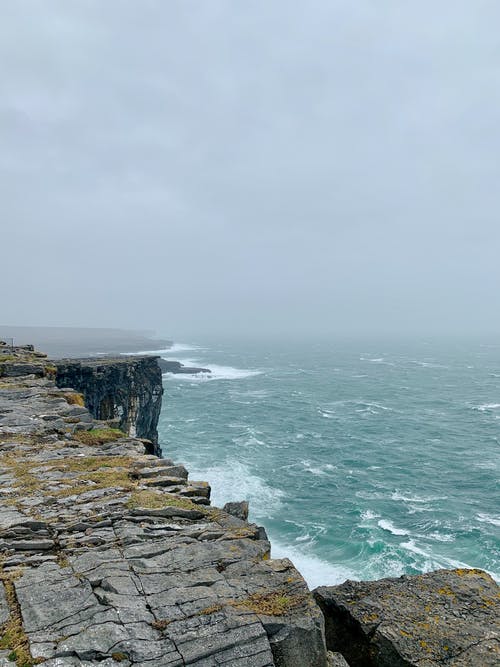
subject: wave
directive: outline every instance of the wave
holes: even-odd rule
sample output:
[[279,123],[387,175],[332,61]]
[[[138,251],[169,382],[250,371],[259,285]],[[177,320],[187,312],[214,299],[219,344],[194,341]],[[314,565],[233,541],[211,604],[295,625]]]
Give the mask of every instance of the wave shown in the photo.
[[441,364],[434,362],[430,362],[415,360],[410,360],[409,364],[410,363],[421,367],[428,368],[436,368],[447,369],[448,367],[442,364]]
[[388,520],[382,519],[378,521],[378,526],[384,530],[398,536],[407,536],[409,531],[395,527],[393,523]]
[[205,468],[200,468],[195,464],[185,463],[190,472],[190,478],[207,480],[212,488],[211,500],[214,506],[222,507],[226,503],[231,501],[248,500],[250,507],[250,512],[252,519],[269,519],[271,512],[278,513],[286,493],[280,489],[271,486],[263,479],[257,475],[245,464],[238,461],[230,460]]
[[167,349],[169,354],[176,354],[180,352],[196,350],[205,350],[206,348],[199,346],[191,344],[179,343],[174,343],[171,348]]
[[478,411],[483,412],[500,408],[500,403],[489,403],[485,404],[482,404],[478,406],[473,406],[473,410],[474,409]]
[[360,579],[353,571],[341,565],[335,565],[324,560],[313,554],[308,553],[299,547],[278,542],[271,534],[270,536],[272,549],[271,554],[272,558],[289,558],[305,579],[310,589],[320,586],[336,585],[342,583],[347,579]]
[[162,356],[166,354],[170,354],[173,348],[162,348],[160,349],[153,349],[145,350],[130,352],[123,352],[119,354],[125,356],[153,355],[157,355]]
[[[239,380],[261,375],[263,371],[255,369],[242,369],[229,366],[224,366],[203,362],[206,367],[210,369],[211,373],[199,373],[194,375],[165,373],[164,376],[173,377],[177,380],[186,381],[193,383],[200,382],[205,382],[217,380]],[[192,364],[194,360],[189,360]]]
[[158,349],[152,349],[130,352],[121,353],[119,354],[128,356],[149,355],[158,355],[168,359],[165,355],[169,355],[176,354],[180,352],[196,350],[204,350],[207,348],[189,344],[175,343],[170,347]]
[[391,499],[393,500],[411,503],[426,503],[438,501],[442,500],[446,500],[449,496],[419,496],[415,494],[404,494],[397,490],[391,494]]
[[328,473],[337,469],[337,466],[330,464],[326,464],[320,467],[315,465],[308,460],[300,460],[304,470],[314,475],[321,476],[327,475]]
[[464,569],[473,569],[472,565],[453,559],[430,553],[418,546],[413,539],[410,539],[406,542],[400,543],[400,547],[423,558],[424,562],[422,569],[423,572],[427,572],[432,570],[444,568],[449,569],[463,568]]
[[498,515],[495,516],[484,513],[479,513],[476,517],[477,521],[481,522],[482,523],[487,523],[496,526],[500,526],[500,516]]
[[393,412],[392,408],[377,402],[364,400],[356,400],[350,399],[348,400],[342,400],[327,404],[324,406],[318,405],[317,410],[318,414],[324,418],[331,419],[337,418],[339,413],[345,416],[347,414],[351,411],[362,414],[380,414],[380,411],[387,412]]

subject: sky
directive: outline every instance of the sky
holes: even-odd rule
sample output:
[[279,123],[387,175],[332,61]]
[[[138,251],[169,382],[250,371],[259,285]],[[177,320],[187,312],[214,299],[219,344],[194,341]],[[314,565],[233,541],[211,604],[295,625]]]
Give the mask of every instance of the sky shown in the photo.
[[250,2],[227,0],[0,0],[0,265],[3,324],[148,328],[168,337],[198,339],[206,335],[301,335],[500,332],[498,297],[500,282],[500,3],[496,0],[357,0],[254,0]]

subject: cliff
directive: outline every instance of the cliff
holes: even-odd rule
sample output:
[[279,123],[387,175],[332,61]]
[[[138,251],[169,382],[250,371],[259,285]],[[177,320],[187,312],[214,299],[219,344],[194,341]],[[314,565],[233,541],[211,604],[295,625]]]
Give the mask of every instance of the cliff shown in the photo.
[[116,420],[118,427],[128,435],[149,440],[153,444],[148,446],[148,453],[159,455],[157,425],[160,412],[163,392],[161,372],[156,358],[149,356],[129,356],[114,358],[80,359],[58,360],[54,362],[57,369],[55,380],[57,386],[61,388],[72,388],[84,396],[85,405],[96,420]]
[[[270,560],[270,546],[264,530],[224,510],[210,507],[210,487],[204,482],[190,481],[185,467],[147,453],[144,442],[94,418],[75,389],[58,387],[54,381],[59,370],[31,350],[1,350],[0,394],[0,667],[16,663],[20,667],[43,663],[48,667],[109,666],[116,664],[155,667],[195,666],[260,667],[326,667],[323,617],[299,572],[289,560]],[[111,368],[88,367],[80,362],[70,371],[88,378],[97,393],[97,378],[110,378]],[[245,517],[244,504],[225,508]],[[123,368],[132,368],[120,360],[119,378],[123,381]]]

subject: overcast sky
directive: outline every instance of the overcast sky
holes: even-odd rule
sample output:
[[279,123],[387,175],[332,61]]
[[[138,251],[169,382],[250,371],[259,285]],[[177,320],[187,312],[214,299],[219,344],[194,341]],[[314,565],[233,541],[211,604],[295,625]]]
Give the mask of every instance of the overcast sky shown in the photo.
[[1,319],[4,324],[146,327],[177,339],[223,333],[339,333],[500,331],[500,2],[472,0],[316,0],[227,0],[0,0],[0,217]]

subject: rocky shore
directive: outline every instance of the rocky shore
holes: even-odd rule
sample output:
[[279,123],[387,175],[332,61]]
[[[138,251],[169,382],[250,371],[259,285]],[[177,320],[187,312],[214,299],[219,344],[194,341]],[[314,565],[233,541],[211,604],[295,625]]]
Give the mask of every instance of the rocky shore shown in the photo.
[[161,402],[161,372],[154,358],[122,357],[117,359],[52,362],[29,346],[11,348],[0,345],[0,667],[44,664],[50,667],[133,665],[141,666],[314,667],[338,666],[369,667],[450,665],[487,667],[499,664],[499,588],[485,573],[475,570],[458,570],[377,582],[349,582],[310,593],[301,575],[288,559],[272,560],[265,530],[247,521],[248,505],[236,501],[220,509],[210,506],[210,486],[204,481],[190,481],[186,468],[160,456],[155,430]]

